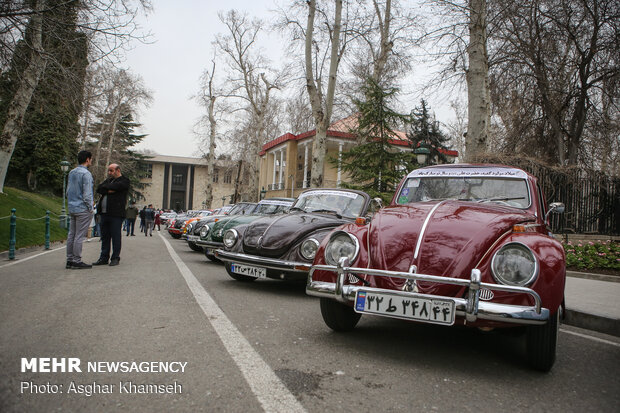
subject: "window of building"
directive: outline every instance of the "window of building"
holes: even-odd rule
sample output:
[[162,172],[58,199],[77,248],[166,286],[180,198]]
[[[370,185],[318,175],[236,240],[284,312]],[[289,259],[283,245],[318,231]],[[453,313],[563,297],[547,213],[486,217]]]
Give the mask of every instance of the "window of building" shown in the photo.
[[218,169],[214,168],[213,175],[213,183],[218,183],[219,179],[219,173]]
[[224,176],[224,183],[226,184],[230,184],[232,181],[232,171],[227,171]]
[[142,170],[144,179],[145,178],[152,178],[152,173],[153,165],[149,163],[145,163],[147,164],[142,164]]
[[172,179],[172,184],[175,185],[183,185],[183,174],[173,174]]

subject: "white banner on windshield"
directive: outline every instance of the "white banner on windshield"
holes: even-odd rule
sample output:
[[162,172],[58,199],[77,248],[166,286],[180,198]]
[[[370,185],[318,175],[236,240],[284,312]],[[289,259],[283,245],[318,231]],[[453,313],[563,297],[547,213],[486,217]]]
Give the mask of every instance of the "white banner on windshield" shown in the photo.
[[354,199],[358,197],[359,195],[355,193],[351,192],[344,191],[330,190],[317,190],[315,191],[310,191],[302,193],[299,198],[310,196],[322,196],[320,195],[329,196],[337,196],[350,198]]
[[471,167],[465,166],[461,167],[455,166],[453,167],[423,168],[412,171],[408,176],[408,178],[424,177],[495,177],[516,178],[527,179],[527,174],[522,170],[514,168],[496,167],[485,167],[483,166],[479,167],[475,166]]

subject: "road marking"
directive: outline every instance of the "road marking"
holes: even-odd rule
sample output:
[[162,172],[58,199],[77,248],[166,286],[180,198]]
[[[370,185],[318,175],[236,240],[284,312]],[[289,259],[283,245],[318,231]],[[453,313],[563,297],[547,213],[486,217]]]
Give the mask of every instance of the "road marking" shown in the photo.
[[40,256],[52,252],[64,249],[67,247],[63,246],[58,248],[53,249],[37,254],[27,257],[14,260],[16,261],[11,261],[10,263],[0,266],[0,268],[3,268],[11,266],[19,263],[24,262],[29,260]]
[[209,321],[220,338],[226,349],[240,370],[254,394],[266,412],[305,412],[304,408],[281,381],[273,371],[228,318],[200,283],[174,250],[168,241],[159,233],[160,238],[164,241],[169,253],[183,276],[190,290]]
[[588,335],[567,330],[563,329],[560,329],[561,332],[577,336],[595,341],[606,344],[611,345],[616,347],[620,347],[620,344],[612,341]]

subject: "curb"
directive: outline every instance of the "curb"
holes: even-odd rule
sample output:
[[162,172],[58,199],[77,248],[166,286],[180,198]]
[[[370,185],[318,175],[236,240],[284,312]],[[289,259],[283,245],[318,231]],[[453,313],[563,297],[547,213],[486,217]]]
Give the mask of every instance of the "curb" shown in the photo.
[[604,274],[592,273],[588,273],[572,271],[566,271],[567,278],[569,277],[594,280],[610,282],[615,282],[620,283],[620,276],[608,275]]
[[577,327],[582,328],[618,337],[620,337],[620,319],[616,319],[598,315],[583,312],[575,310],[566,309],[565,319],[561,323]]

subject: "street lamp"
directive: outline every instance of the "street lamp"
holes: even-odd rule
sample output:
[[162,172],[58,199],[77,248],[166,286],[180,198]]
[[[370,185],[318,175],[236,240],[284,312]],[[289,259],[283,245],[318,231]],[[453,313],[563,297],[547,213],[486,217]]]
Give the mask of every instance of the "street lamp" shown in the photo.
[[60,163],[63,174],[63,200],[60,218],[60,227],[67,229],[67,220],[65,203],[66,197],[66,176],[69,169],[70,163],[64,159]]
[[418,164],[423,165],[425,164],[430,154],[430,149],[424,146],[420,146],[414,150],[414,152],[416,156]]
[[263,186],[260,192],[260,200],[263,200],[264,199],[267,192],[264,187],[265,186]]

